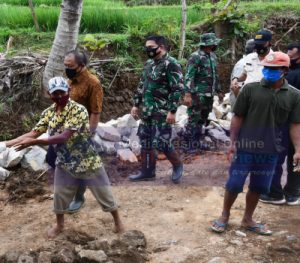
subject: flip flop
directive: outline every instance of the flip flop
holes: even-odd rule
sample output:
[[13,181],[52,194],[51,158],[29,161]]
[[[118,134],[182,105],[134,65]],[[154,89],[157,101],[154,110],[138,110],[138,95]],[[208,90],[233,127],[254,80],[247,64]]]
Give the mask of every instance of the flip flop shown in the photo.
[[258,234],[261,235],[269,236],[273,234],[274,233],[270,230],[266,229],[266,226],[263,224],[257,224],[254,226],[245,226],[243,227],[247,230]]
[[228,223],[222,223],[217,220],[213,220],[215,221],[212,221],[212,223],[210,227],[211,230],[217,233],[223,233],[226,229],[228,225]]

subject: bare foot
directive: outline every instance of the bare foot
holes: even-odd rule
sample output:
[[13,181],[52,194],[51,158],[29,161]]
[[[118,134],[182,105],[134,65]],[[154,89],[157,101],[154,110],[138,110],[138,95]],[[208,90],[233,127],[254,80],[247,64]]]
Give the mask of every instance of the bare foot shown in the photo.
[[118,234],[122,234],[125,230],[125,228],[122,222],[117,222],[119,223],[115,223],[115,225],[114,232]]
[[48,239],[54,239],[59,234],[63,231],[63,227],[62,227],[55,226],[51,228],[47,231],[47,235]]

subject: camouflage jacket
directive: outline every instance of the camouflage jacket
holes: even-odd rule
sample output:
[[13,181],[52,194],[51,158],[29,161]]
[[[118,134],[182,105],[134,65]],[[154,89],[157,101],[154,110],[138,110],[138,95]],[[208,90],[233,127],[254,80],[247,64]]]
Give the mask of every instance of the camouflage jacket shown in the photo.
[[187,66],[187,69],[185,77],[185,92],[196,93],[206,96],[213,96],[217,92],[221,91],[221,89],[219,81],[219,77],[217,71],[217,58],[214,53],[206,54],[203,50],[199,50],[195,52],[190,56]]
[[142,106],[142,114],[141,116],[142,120],[146,120],[150,118],[154,118],[165,119],[169,111],[176,112],[184,87],[183,82],[183,76],[181,67],[177,60],[167,54],[164,57],[158,60],[149,59],[145,64],[140,82],[138,86],[137,92],[134,98],[134,105],[137,107]]

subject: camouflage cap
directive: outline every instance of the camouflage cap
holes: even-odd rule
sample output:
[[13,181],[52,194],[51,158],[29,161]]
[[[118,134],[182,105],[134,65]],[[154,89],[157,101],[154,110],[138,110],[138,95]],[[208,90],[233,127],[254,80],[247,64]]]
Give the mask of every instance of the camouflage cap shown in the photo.
[[205,33],[200,36],[200,41],[199,46],[209,46],[218,45],[220,43],[221,39],[217,38],[215,34],[216,33]]

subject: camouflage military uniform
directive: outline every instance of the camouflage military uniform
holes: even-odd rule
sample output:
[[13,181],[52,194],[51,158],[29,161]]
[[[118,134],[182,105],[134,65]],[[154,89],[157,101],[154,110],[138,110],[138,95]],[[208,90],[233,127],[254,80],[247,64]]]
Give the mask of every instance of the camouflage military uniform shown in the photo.
[[212,109],[213,97],[215,93],[220,91],[219,80],[217,69],[217,59],[214,53],[206,54],[204,51],[200,50],[193,53],[190,58],[188,62],[186,75],[185,80],[185,93],[192,93],[193,105],[188,108],[189,123],[196,124],[204,124],[206,121],[209,113]]
[[213,97],[216,93],[221,92],[217,70],[217,59],[214,52],[208,53],[204,52],[201,48],[201,46],[217,46],[220,41],[221,40],[216,38],[214,33],[208,33],[200,36],[200,49],[192,54],[189,59],[187,66],[187,70],[185,78],[185,93],[190,93],[192,97],[192,104],[187,111],[189,117],[185,135],[189,138],[189,141],[193,140],[198,141],[201,135],[202,125],[206,124],[209,112],[211,112],[213,103]]
[[137,92],[134,98],[134,106],[142,108],[141,117],[142,122],[141,123],[138,130],[138,135],[140,138],[143,149],[151,149],[155,148],[165,152],[174,149],[170,141],[172,132],[171,125],[166,122],[166,119],[168,112],[175,113],[177,109],[179,100],[183,91],[183,77],[181,67],[176,59],[175,59],[167,54],[162,58],[158,60],[150,59],[146,62],[138,88]]

